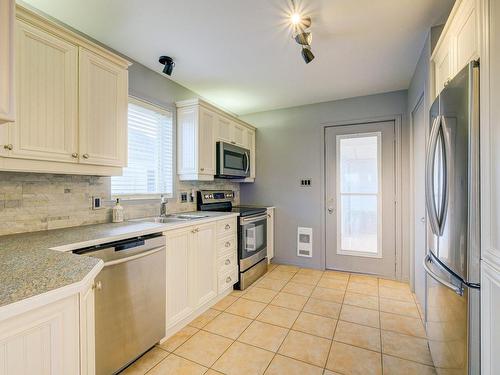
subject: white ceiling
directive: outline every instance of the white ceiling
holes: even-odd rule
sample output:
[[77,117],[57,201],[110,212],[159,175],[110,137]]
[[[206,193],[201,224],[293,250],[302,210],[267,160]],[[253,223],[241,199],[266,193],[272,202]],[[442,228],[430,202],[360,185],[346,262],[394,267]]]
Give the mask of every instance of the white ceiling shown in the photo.
[[297,0],[304,14],[312,16],[313,48],[316,59],[307,66],[301,59],[299,46],[293,41],[286,20],[290,10],[290,0],[26,0],[29,4],[106,44],[154,70],[162,71],[157,57],[166,54],[172,56],[177,64],[171,78],[216,104],[239,114],[391,91],[407,88],[429,27],[443,21],[452,5],[452,0]]

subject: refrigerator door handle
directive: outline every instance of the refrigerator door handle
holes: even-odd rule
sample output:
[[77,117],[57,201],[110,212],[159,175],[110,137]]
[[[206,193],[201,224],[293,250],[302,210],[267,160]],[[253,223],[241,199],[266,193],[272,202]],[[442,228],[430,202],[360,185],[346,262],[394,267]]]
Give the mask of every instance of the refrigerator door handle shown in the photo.
[[447,129],[445,116],[441,116],[441,120],[440,125],[442,131],[444,142],[444,155],[445,159],[444,166],[445,170],[443,175],[444,177],[444,195],[443,200],[442,209],[439,215],[438,221],[439,229],[439,236],[443,235],[444,230],[446,222],[449,201],[450,193],[450,175],[452,166],[451,163],[452,154],[451,149],[451,143],[449,133]]
[[452,290],[458,295],[462,296],[464,292],[464,290],[462,286],[457,286],[450,282],[442,278],[436,274],[432,271],[429,265],[434,262],[433,261],[432,256],[431,254],[427,254],[423,262],[423,266],[427,274],[435,280],[448,288]]
[[426,173],[425,194],[427,210],[429,216],[429,220],[432,231],[435,235],[440,235],[440,231],[437,213],[434,201],[434,185],[433,181],[434,167],[434,158],[439,128],[441,123],[441,116],[437,116],[433,123],[429,139],[429,146],[427,151],[426,164]]

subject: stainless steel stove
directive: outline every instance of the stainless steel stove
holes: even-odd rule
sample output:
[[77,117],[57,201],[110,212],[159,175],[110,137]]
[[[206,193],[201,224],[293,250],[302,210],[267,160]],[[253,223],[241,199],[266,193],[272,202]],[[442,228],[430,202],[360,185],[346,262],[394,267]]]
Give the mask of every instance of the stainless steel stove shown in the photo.
[[263,207],[237,206],[233,206],[234,195],[233,191],[227,190],[213,191],[215,190],[202,190],[197,192],[197,210],[202,211],[235,212],[239,213],[238,222],[238,251],[239,281],[234,287],[242,290],[248,287],[267,271],[267,208]]

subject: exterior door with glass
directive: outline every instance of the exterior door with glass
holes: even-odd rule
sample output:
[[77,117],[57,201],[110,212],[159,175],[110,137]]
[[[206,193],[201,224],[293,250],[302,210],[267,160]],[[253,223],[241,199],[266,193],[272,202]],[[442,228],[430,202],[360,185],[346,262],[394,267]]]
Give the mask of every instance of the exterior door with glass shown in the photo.
[[395,240],[395,125],[394,121],[328,127],[325,131],[326,215],[326,268],[331,269],[379,275],[385,277],[394,278],[396,265]]

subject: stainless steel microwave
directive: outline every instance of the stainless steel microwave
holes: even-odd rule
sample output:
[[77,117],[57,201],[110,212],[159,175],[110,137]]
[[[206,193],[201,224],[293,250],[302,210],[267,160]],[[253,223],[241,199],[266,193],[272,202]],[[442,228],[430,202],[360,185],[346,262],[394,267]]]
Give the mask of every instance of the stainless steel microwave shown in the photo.
[[216,177],[223,178],[244,178],[250,176],[250,150],[228,143],[220,141],[216,145]]

